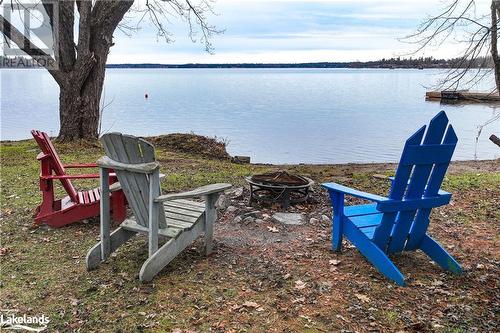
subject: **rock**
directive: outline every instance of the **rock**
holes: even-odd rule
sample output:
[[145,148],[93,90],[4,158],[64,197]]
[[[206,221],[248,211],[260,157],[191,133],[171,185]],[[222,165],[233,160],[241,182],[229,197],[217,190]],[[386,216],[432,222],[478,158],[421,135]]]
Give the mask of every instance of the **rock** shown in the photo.
[[237,209],[237,207],[233,206],[228,206],[226,210],[228,212],[235,212]]
[[242,222],[242,217],[240,216],[238,216],[234,218],[233,221],[234,223],[238,223]]
[[243,187],[239,187],[239,188],[232,189],[229,191],[228,191],[227,195],[234,199],[241,198],[243,195],[244,190]]
[[331,218],[324,214],[322,214],[321,217],[321,221],[324,222],[329,223],[331,222]]
[[244,218],[243,221],[244,224],[248,224],[253,223],[255,219],[253,218],[255,217],[249,216],[248,216]]
[[303,214],[297,213],[275,213],[273,216],[274,219],[279,222],[286,225],[300,225],[304,223],[304,219]]
[[373,174],[373,176],[372,177],[376,179],[387,179],[388,177],[388,176],[381,174]]
[[233,163],[242,164],[250,163],[250,157],[246,156],[235,156],[231,158],[231,160]]
[[226,209],[229,204],[227,197],[223,194],[221,194],[215,204],[215,208],[223,210]]
[[262,219],[257,218],[256,220],[255,218],[255,223],[259,224],[264,222],[264,220]]
[[309,223],[314,225],[315,224],[316,224],[320,221],[316,218],[310,218]]

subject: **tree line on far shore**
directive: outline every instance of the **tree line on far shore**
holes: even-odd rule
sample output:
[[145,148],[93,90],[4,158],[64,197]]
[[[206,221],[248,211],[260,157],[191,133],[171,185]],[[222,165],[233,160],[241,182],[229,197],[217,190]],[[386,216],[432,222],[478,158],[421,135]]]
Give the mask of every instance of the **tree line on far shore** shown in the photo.
[[[437,59],[433,57],[417,57],[413,58],[397,57],[391,58],[384,58],[380,60],[361,62],[362,61],[342,62],[319,62],[297,63],[232,63],[210,64],[201,64],[197,63],[179,64],[141,63],[133,64],[126,63],[122,64],[107,64],[106,68],[422,68],[459,68],[464,65],[459,58],[445,59]],[[32,68],[36,66],[31,59],[20,57],[8,57],[0,56],[0,68]],[[491,58],[478,58],[471,64],[469,64],[469,68],[493,68],[493,63]]]

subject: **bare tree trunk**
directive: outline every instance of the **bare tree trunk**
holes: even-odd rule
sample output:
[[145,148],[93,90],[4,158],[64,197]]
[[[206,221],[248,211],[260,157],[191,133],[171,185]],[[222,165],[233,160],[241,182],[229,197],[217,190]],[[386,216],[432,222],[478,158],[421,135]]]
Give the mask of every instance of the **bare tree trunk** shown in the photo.
[[491,54],[493,63],[495,79],[497,93],[500,93],[500,61],[498,53],[497,43],[498,39],[497,24],[497,12],[500,8],[497,8],[499,2],[495,1],[492,1],[491,8]]
[[[122,0],[96,3],[95,7],[91,9],[91,2],[77,2],[80,14],[78,44],[78,56],[63,80],[58,81],[60,88],[60,131],[58,137],[58,141],[70,141],[78,139],[93,140],[98,138],[100,107],[100,102],[104,81],[107,58],[109,51],[113,44],[113,33],[121,19],[132,4],[134,0],[120,1]],[[104,8],[97,8],[100,6],[110,6],[106,15]],[[68,24],[62,24],[63,28]]]
[[[100,101],[104,82],[106,61],[109,48],[105,46],[101,46],[99,50],[94,51],[95,62],[90,70],[87,77],[79,84],[71,79],[66,81],[60,85],[60,102],[59,106],[60,116],[60,130],[58,138],[59,141],[69,141],[79,139],[95,140],[98,136],[98,128],[100,112]],[[75,71],[84,71],[84,69],[75,69]],[[69,77],[74,77],[74,74]]]

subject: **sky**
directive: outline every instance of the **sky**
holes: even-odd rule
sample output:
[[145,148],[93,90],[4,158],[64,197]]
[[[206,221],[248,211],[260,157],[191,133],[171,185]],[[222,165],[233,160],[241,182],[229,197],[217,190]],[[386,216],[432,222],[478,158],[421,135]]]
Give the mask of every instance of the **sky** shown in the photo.
[[[449,0],[246,0],[217,0],[213,7],[217,15],[207,15],[207,21],[225,32],[212,38],[214,54],[207,53],[202,44],[192,42],[189,37],[187,24],[173,17],[164,25],[173,35],[174,43],[166,43],[164,39],[156,37],[157,29],[146,19],[138,25],[139,29],[129,36],[117,30],[114,37],[115,44],[111,50],[107,63],[169,63],[173,64],[192,63],[283,63],[334,61],[365,61],[391,57],[408,55],[415,49],[415,45],[402,42],[401,38],[415,32],[420,23],[429,15],[438,14]],[[438,48],[434,47],[429,48],[421,55],[448,58],[457,56],[464,46],[452,41]],[[124,21],[130,26],[136,26],[140,13],[130,11]],[[477,0],[477,11],[488,13],[490,0]],[[141,6],[141,0],[137,0],[137,6]]]

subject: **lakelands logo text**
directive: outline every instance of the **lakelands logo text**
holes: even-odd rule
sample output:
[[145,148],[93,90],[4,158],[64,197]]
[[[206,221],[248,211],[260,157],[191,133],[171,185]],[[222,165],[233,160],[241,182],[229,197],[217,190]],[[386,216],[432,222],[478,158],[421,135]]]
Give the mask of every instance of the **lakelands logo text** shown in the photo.
[[47,326],[50,321],[48,317],[43,314],[39,316],[20,315],[10,314],[6,315],[4,314],[0,314],[0,330],[14,330],[21,331],[23,330],[35,332],[41,332],[45,330]]

